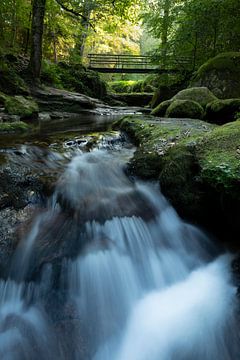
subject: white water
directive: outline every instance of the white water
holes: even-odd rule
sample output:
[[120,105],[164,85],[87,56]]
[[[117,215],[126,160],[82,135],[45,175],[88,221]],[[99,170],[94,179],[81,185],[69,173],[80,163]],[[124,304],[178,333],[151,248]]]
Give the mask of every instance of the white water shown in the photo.
[[[229,255],[217,256],[214,247],[204,234],[193,226],[184,223],[153,184],[132,183],[123,173],[124,154],[96,151],[90,154],[79,155],[74,158],[59,181],[54,199],[58,199],[75,220],[81,223],[77,235],[77,241],[83,244],[80,254],[73,260],[67,259],[63,261],[61,278],[55,294],[51,295],[51,272],[47,275],[43,274],[42,279],[38,285],[18,283],[9,280],[0,284],[0,358],[15,360],[27,359],[127,360],[237,360],[239,351],[238,329],[236,319],[236,290],[232,283],[230,267],[231,259]],[[38,245],[40,229],[43,225],[43,216],[35,221],[32,231],[15,256],[25,261],[15,261],[26,269],[34,247]],[[64,293],[60,308],[65,317],[53,314],[53,309],[47,306],[46,296],[54,303],[56,294]],[[61,238],[69,236],[68,229],[60,228]],[[60,212],[59,207],[50,213]],[[9,320],[13,315],[15,319],[13,323]]]

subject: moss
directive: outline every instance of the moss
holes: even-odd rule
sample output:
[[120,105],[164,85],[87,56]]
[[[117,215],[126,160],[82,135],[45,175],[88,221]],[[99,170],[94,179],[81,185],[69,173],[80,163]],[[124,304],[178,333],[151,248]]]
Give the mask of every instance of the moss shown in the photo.
[[120,80],[122,81],[117,81],[109,82],[108,84],[111,92],[112,91],[118,93],[127,93],[132,91],[132,86],[137,82],[135,81],[128,81]]
[[136,81],[132,80],[126,81],[128,80],[123,80],[121,81],[117,81],[109,82],[108,84],[110,88],[110,91],[112,91],[116,93],[144,93],[142,92],[150,93],[154,93],[155,89],[151,84],[148,84],[146,80],[140,80]]
[[195,87],[191,88],[188,88],[181,91],[175,95],[172,99],[175,100],[189,100],[194,101],[198,103],[204,108],[206,107],[208,103],[215,101],[217,98],[208,88],[204,87]]
[[240,247],[238,241],[240,233],[239,221],[240,211],[240,120],[220,126],[209,124],[199,120],[186,120],[166,119],[154,123],[154,120],[148,117],[135,117],[126,117],[117,124],[133,138],[138,146],[133,159],[129,165],[129,171],[135,175],[149,179],[159,179],[162,191],[172,203],[180,214],[192,222],[196,222],[228,241],[236,242],[235,246]]
[[169,200],[186,215],[196,212],[196,204],[198,208],[197,211],[201,209],[202,196],[202,192],[200,191],[198,182],[196,181],[198,172],[198,165],[195,157],[194,148],[182,144],[178,144],[168,152],[164,158],[163,167],[159,177],[162,190]]
[[240,99],[227,99],[225,100],[217,100],[207,105],[206,112],[206,119],[209,121],[220,125],[229,122],[236,120],[237,114],[240,110]]
[[13,97],[7,96],[5,102],[5,108],[8,114],[13,115],[18,115],[22,117],[23,118],[32,116],[33,114],[38,112],[38,107],[37,103],[30,98],[25,98],[22,96],[15,96]]
[[211,59],[204,64],[200,67],[191,81],[191,86],[205,86],[213,92],[217,97],[222,99],[235,98],[240,98],[240,52],[230,52],[221,54]]
[[159,117],[163,116],[164,117],[169,106],[171,105],[172,101],[173,100],[167,100],[165,101],[164,101],[157,106],[157,107],[152,110],[151,115],[156,116],[161,116]]
[[195,79],[196,79],[204,74],[213,70],[220,71],[224,70],[225,71],[229,71],[230,74],[240,74],[240,53],[238,52],[226,52],[228,53],[223,53],[216,56],[216,57],[212,58],[202,65],[198,70],[196,74]]
[[167,120],[163,122],[155,124],[150,121],[144,121],[142,115],[140,118],[133,116],[135,117],[127,117],[122,120],[117,122],[115,126],[119,127],[129,135],[139,147],[138,148],[130,165],[130,171],[143,178],[157,178],[162,170],[165,162],[164,158],[167,153],[178,144],[191,148],[191,144],[208,131],[212,130],[212,126],[205,127],[205,122],[193,120],[190,126],[187,125],[180,120]]
[[[173,183],[179,179],[189,177],[191,173],[192,179],[196,174],[200,182],[205,184],[218,191],[229,191],[232,195],[240,197],[240,120],[218,127],[198,128],[193,125],[187,130],[184,126],[179,123],[162,123],[154,124],[135,117],[127,117],[117,124],[135,140],[138,147],[133,161],[134,169],[137,175],[147,178],[152,177],[157,177],[161,174],[161,178],[164,179],[164,184]],[[170,173],[175,174],[171,180]],[[199,126],[204,122],[199,121]],[[183,180],[181,186],[185,186]],[[198,174],[195,172],[198,167]]]
[[204,111],[200,104],[194,101],[186,100],[174,100],[167,109],[166,114],[167,117],[172,118],[185,118],[198,119],[202,119],[204,115]]
[[0,123],[0,133],[4,134],[4,133],[8,134],[9,133],[13,133],[17,132],[18,133],[22,133],[30,130],[30,126],[23,122],[19,121],[20,122],[13,122],[9,123],[5,122],[6,123]]
[[240,120],[235,122],[226,124],[213,130],[212,133],[206,135],[203,140],[199,143],[197,153],[198,159],[201,169],[200,179],[219,191],[231,192],[232,195],[240,199],[240,124]]

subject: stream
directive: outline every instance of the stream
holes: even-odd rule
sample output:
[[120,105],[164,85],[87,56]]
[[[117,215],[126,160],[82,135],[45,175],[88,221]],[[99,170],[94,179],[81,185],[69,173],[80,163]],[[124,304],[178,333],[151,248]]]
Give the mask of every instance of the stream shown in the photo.
[[[57,179],[53,194],[34,213],[33,218],[13,255],[7,278],[0,280],[0,360],[6,360],[185,360],[237,360],[239,356],[239,344],[236,289],[232,280],[231,269],[232,255],[221,252],[201,230],[181,220],[175,211],[161,193],[157,183],[139,181],[126,175],[126,164],[133,154],[134,148],[123,135],[111,131],[96,135],[88,134],[85,128],[79,127],[71,137],[65,128],[61,144],[53,141],[43,153],[39,145],[28,142],[7,153],[13,163],[19,162],[19,153],[23,166],[46,168],[46,172],[57,168]],[[40,162],[33,159],[37,150],[45,157]]]

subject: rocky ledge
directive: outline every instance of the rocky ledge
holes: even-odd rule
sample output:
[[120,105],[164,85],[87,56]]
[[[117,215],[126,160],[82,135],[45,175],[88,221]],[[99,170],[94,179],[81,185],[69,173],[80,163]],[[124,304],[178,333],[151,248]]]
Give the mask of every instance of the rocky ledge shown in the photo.
[[239,218],[240,212],[240,120],[220,126],[209,124],[200,120],[182,119],[172,119],[137,116],[124,118],[115,125],[127,133],[135,142],[138,147],[128,167],[129,173],[144,179],[157,179],[160,183],[163,192],[182,216],[193,222],[203,226],[232,246],[240,248],[239,240],[240,230]]

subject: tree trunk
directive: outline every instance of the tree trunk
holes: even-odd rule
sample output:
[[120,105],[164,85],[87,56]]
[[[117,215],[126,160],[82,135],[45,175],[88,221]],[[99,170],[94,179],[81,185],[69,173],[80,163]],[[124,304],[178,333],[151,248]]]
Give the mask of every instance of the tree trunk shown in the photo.
[[56,35],[55,31],[52,32],[53,44],[53,50],[54,58],[54,62],[56,65],[58,61],[57,52],[57,42]]
[[[27,54],[28,52],[29,47],[30,33],[32,18],[32,9],[29,13],[29,17],[27,30],[26,34],[25,47],[24,53]],[[32,7],[32,3],[31,1],[31,5]]]
[[170,21],[170,16],[171,0],[166,0],[164,1],[163,10],[163,14],[162,31],[161,36],[162,54],[162,65],[165,66],[167,65],[167,60],[168,42],[169,29]]
[[29,67],[33,77],[34,81],[39,81],[41,69],[42,57],[42,42],[43,36],[44,18],[46,6],[46,0],[33,0],[32,13],[32,22],[31,45],[31,54]]
[[91,8],[91,4],[88,3],[88,1],[85,1],[83,10],[83,14],[84,18],[81,19],[81,31],[82,31],[79,38],[77,46],[80,57],[83,57],[85,46],[86,41],[88,34],[89,27],[89,23],[91,15],[92,10]]

